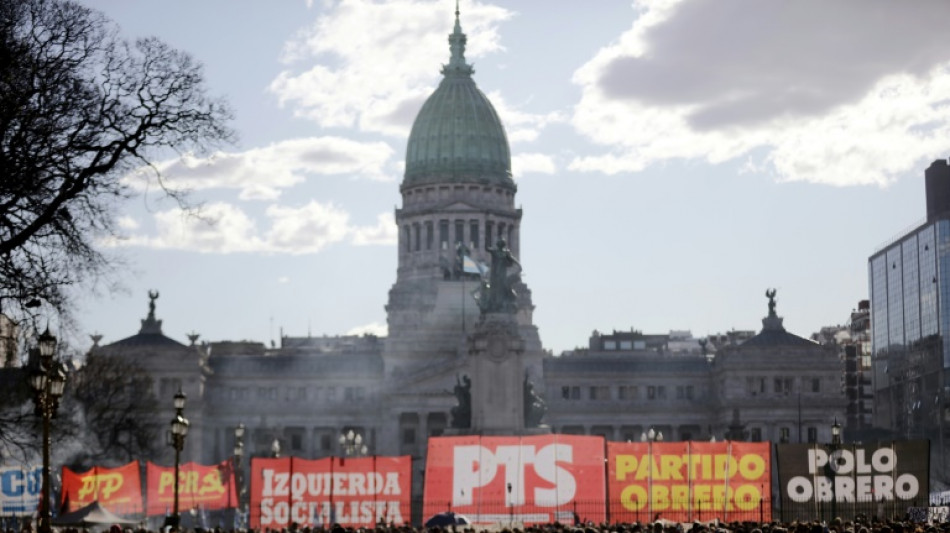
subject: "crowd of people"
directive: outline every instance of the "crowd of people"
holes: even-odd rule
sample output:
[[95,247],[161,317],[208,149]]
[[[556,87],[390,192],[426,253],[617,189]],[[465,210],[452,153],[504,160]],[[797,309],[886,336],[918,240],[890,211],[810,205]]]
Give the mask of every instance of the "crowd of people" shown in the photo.
[[[686,523],[659,521],[648,523],[578,524],[574,525],[557,523],[519,527],[478,527],[470,525],[425,528],[406,525],[377,526],[373,528],[333,526],[329,528],[319,527],[297,527],[295,523],[288,528],[275,529],[267,528],[262,530],[252,529],[201,528],[189,529],[166,528],[160,532],[144,528],[123,528],[118,525],[101,528],[76,528],[72,527],[54,528],[54,533],[377,533],[950,533],[950,521],[936,522],[916,522],[906,516],[900,519],[859,518],[853,521],[837,518],[828,523],[823,521],[767,522],[739,522],[721,523],[716,521],[705,523],[698,522]],[[19,533],[36,533],[32,527],[24,526]],[[13,529],[7,529],[5,533],[18,533]]]

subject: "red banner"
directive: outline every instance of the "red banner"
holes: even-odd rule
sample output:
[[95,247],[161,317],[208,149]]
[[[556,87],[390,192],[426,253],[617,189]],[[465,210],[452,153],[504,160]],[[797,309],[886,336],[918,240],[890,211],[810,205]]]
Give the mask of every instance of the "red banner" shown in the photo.
[[411,456],[387,457],[374,456],[358,458],[329,458],[314,460],[291,458],[253,458],[251,465],[250,504],[250,523],[253,528],[284,528],[295,522],[300,526],[327,527],[335,523],[345,526],[372,526],[379,523],[402,525],[409,522],[411,515]]
[[62,504],[71,512],[96,501],[113,513],[124,515],[141,513],[143,509],[139,465],[137,460],[120,467],[110,468],[95,467],[83,473],[76,473],[64,466],[62,470]]
[[596,436],[545,435],[525,437],[442,437],[429,439],[425,483],[424,518],[446,510],[463,514],[476,524],[533,524],[559,521],[573,524],[575,520],[601,522],[605,520],[604,439]]
[[749,520],[761,522],[771,520],[771,508],[766,504],[771,492],[770,443],[718,442],[661,442],[621,443],[609,442],[608,447],[608,467],[611,520],[617,522],[651,521],[659,518],[682,522],[718,519],[725,522]]
[[[215,510],[236,507],[238,502],[233,470],[230,461],[225,461],[215,465],[206,466],[191,462],[179,466],[179,512],[190,509],[199,509]],[[162,467],[149,462],[147,466],[147,514],[151,516],[168,514],[174,505],[174,467]]]

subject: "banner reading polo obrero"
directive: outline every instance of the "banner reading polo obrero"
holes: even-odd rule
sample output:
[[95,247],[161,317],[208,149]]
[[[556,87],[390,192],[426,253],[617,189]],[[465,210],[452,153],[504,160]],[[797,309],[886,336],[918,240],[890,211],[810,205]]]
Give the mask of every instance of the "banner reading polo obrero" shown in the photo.
[[475,524],[546,523],[557,521],[572,523],[576,519],[599,522],[605,520],[604,439],[596,436],[546,435],[519,437],[483,437],[475,436],[429,438],[424,494],[424,516],[428,517],[443,511],[452,511],[465,515]]
[[[229,461],[207,466],[191,462],[179,466],[179,510],[198,509],[215,510],[236,507],[238,501],[233,472]],[[174,467],[162,467],[149,462],[147,466],[147,512],[148,516],[164,515],[174,504]]]
[[723,521],[747,520],[760,521],[771,521],[771,508],[766,503],[771,492],[770,450],[769,443],[726,442],[670,442],[608,443],[608,466],[610,505],[610,520],[619,522],[650,521],[659,518],[682,522],[698,520],[705,521],[717,518]]
[[42,479],[42,466],[0,466],[0,516],[15,516],[32,515],[39,506]]
[[345,526],[372,526],[381,522],[398,525],[406,524],[411,519],[411,456],[388,457],[372,456],[356,458],[331,458],[312,460],[293,458],[253,458],[251,465],[250,504],[250,523],[253,528],[283,528],[295,522],[300,526],[320,526],[328,528],[335,523]]
[[858,514],[884,516],[904,515],[909,507],[924,507],[928,506],[929,480],[929,440],[914,440],[867,444],[781,444],[776,447],[783,520],[793,520],[808,517],[830,520],[834,516],[849,520]]
[[143,511],[141,484],[138,461],[134,461],[123,466],[112,468],[95,467],[83,473],[76,473],[64,466],[62,470],[62,501],[71,512],[96,501],[113,513],[124,515],[137,514]]

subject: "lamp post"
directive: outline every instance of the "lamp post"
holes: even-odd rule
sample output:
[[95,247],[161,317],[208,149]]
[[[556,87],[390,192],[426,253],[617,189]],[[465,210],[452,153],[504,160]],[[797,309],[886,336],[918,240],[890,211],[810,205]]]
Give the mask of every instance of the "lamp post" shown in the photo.
[[34,368],[29,377],[29,382],[34,393],[35,413],[42,418],[42,459],[43,463],[42,480],[42,498],[40,504],[39,533],[51,533],[50,514],[50,433],[51,419],[55,417],[58,409],[60,399],[64,391],[66,380],[65,370],[62,364],[54,359],[57,341],[47,328],[38,338],[39,365]]
[[368,450],[367,446],[363,443],[363,438],[361,434],[356,433],[351,429],[344,433],[339,436],[339,441],[344,457],[361,457],[367,455]]
[[841,427],[835,416],[831,431],[832,438],[830,446],[830,452],[828,458],[828,473],[831,483],[832,495],[831,520],[836,519],[836,481],[838,465],[837,462],[838,458],[836,453],[841,443]]
[[185,440],[189,427],[189,422],[183,415],[183,411],[186,401],[186,395],[180,390],[175,394],[173,406],[176,410],[176,414],[171,423],[171,445],[175,451],[174,489],[173,512],[169,525],[176,529],[180,526],[179,497],[180,455],[183,448]]
[[280,444],[279,439],[275,438],[271,445],[271,456],[274,458],[279,458],[280,456],[281,448]]
[[245,427],[243,423],[239,423],[234,430],[235,443],[233,453],[234,472],[235,482],[237,485],[236,495],[237,499],[237,509],[240,514],[243,508],[242,460],[244,452],[244,448],[243,439],[245,431]]

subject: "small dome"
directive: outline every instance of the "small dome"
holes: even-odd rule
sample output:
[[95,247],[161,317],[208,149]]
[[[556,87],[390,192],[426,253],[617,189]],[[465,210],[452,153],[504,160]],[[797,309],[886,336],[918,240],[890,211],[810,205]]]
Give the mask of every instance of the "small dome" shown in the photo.
[[454,32],[449,36],[451,55],[449,64],[442,67],[443,79],[437,89],[425,102],[415,120],[407,144],[405,175],[402,188],[428,183],[454,182],[501,185],[512,189],[516,188],[511,176],[511,156],[506,133],[497,113],[486,96],[478,89],[471,77],[474,69],[463,59],[466,37],[461,31],[457,10]]

